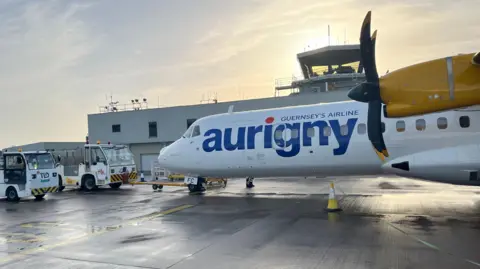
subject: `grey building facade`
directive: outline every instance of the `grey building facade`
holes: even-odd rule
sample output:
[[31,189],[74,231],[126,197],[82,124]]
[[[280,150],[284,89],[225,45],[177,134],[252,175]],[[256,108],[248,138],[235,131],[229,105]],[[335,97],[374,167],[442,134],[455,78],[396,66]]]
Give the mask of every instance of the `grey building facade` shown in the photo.
[[91,143],[98,141],[102,143],[127,144],[135,156],[138,170],[144,171],[145,175],[150,175],[152,162],[157,158],[160,150],[180,137],[194,121],[202,117],[227,112],[230,105],[234,106],[234,111],[244,111],[291,106],[350,100],[347,96],[347,90],[310,94],[300,94],[287,96],[206,104],[192,105],[150,109],[123,111],[101,113],[88,115],[88,135]]

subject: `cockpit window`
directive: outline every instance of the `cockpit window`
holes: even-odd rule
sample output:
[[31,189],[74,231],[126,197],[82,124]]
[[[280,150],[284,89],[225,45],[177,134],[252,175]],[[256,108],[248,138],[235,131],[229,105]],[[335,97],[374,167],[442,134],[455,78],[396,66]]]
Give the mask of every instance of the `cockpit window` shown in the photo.
[[199,125],[197,125],[193,128],[192,137],[195,137],[200,135],[200,129]]
[[190,138],[192,133],[193,127],[194,126],[190,126],[184,134],[183,137],[186,138]]

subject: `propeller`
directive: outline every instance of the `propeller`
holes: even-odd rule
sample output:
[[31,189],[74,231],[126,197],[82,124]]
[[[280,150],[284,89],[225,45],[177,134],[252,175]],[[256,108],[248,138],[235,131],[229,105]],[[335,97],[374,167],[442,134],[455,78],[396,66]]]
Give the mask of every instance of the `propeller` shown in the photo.
[[368,103],[368,112],[367,127],[368,137],[372,144],[376,152],[382,160],[389,155],[384,142],[381,125],[381,119],[382,101],[380,93],[380,88],[378,72],[377,72],[375,60],[375,52],[376,30],[371,37],[370,35],[371,21],[371,11],[369,11],[364,19],[361,30],[360,39],[361,63],[365,71],[366,81],[356,86],[348,92],[348,97],[356,101]]

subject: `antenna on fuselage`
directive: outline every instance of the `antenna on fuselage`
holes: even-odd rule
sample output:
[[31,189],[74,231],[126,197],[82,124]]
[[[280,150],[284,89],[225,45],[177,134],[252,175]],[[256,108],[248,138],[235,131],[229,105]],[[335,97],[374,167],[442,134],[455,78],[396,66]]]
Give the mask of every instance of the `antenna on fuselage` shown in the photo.
[[230,105],[228,109],[228,113],[230,114],[234,112],[233,111],[234,105]]

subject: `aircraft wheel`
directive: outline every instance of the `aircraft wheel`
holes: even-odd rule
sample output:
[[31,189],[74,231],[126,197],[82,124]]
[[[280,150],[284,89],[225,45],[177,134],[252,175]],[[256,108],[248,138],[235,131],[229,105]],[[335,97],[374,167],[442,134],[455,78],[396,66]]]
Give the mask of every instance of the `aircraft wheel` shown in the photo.
[[154,185],[156,184],[152,185],[152,189],[155,190],[157,190],[158,186],[159,185]]

